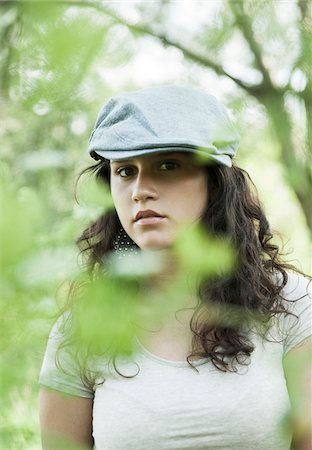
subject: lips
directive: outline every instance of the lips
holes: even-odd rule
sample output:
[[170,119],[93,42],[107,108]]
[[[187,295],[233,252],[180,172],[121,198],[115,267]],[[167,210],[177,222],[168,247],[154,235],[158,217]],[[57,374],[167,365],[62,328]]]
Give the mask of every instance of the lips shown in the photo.
[[136,216],[135,219],[135,221],[137,221],[142,218],[159,217],[165,217],[152,210],[146,210],[144,211],[139,211]]

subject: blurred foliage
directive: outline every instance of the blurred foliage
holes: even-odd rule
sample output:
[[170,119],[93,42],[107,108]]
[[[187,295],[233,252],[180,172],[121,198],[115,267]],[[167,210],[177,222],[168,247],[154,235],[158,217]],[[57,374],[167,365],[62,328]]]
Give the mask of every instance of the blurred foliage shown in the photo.
[[[294,18],[283,21],[274,2],[218,2],[220,7],[209,15],[207,5],[195,5],[197,26],[187,29],[179,22],[181,15],[178,3],[166,0],[149,2],[135,1],[126,3],[91,1],[77,2],[71,0],[62,2],[38,1],[1,1],[0,6],[0,77],[1,101],[0,240],[1,291],[0,312],[2,318],[0,336],[1,360],[0,370],[2,406],[0,414],[0,449],[40,449],[37,412],[37,377],[50,326],[67,298],[67,282],[82,277],[74,242],[86,225],[112,204],[109,192],[87,177],[80,180],[77,190],[79,204],[74,203],[76,175],[91,162],[86,153],[87,141],[100,105],[121,86],[108,81],[106,74],[119,70],[128,74],[123,80],[123,90],[137,87],[127,64],[132,61],[146,35],[158,39],[165,48],[176,45],[185,56],[185,79],[189,78],[189,85],[198,85],[197,75],[199,66],[233,80],[240,88],[230,92],[228,99],[230,106],[241,114],[241,129],[252,126],[249,111],[256,99],[260,121],[258,132],[262,140],[243,137],[242,153],[246,161],[253,160],[257,166],[266,153],[277,165],[280,160],[284,166],[288,181],[305,211],[309,187],[308,163],[312,159],[307,145],[311,107],[311,74],[308,62],[311,51],[309,5],[299,1]],[[98,329],[89,325],[105,317],[108,327],[102,327],[103,340],[109,336],[118,343],[120,351],[129,352],[128,336],[124,321],[147,314],[150,305],[158,305],[159,314],[165,313],[168,303],[176,306],[188,287],[183,276],[166,289],[165,302],[149,290],[149,304],[137,296],[135,279],[148,277],[159,269],[161,262],[147,256],[130,264],[117,267],[123,273],[115,273],[113,279],[103,278],[85,290],[76,312],[80,339],[91,344]],[[236,252],[223,242],[206,241],[199,229],[185,236],[177,250],[185,271],[195,277],[220,272],[220,261],[230,271],[234,264]],[[234,41],[240,28],[240,40],[244,31],[254,32],[254,41],[241,42],[245,68],[229,65],[227,48]],[[272,118],[273,128],[281,130],[275,138],[269,130],[268,117]],[[261,60],[270,67],[270,81],[262,69]],[[204,257],[206,246],[215,250],[209,261]],[[108,300],[100,316],[97,309],[105,296]],[[308,234],[301,218],[298,224],[301,234]],[[251,20],[251,30],[243,20],[245,16]],[[292,153],[285,152],[292,141]],[[196,62],[196,71],[188,61]],[[256,49],[263,51],[259,60]],[[112,271],[118,266],[111,260]]]

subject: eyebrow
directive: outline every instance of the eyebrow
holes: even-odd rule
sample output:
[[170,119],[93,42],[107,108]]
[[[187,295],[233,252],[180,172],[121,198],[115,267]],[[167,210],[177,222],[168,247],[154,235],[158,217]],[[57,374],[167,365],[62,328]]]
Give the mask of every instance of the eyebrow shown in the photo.
[[[180,157],[182,152],[172,151],[174,152],[166,152],[156,153],[152,155],[156,157],[156,158],[167,157],[176,155],[178,152]],[[111,164],[116,163],[127,163],[132,161],[136,159],[137,158],[130,158],[132,159],[115,160],[111,161]],[[188,155],[190,153],[184,152],[184,154]],[[144,156],[146,155],[141,155]]]

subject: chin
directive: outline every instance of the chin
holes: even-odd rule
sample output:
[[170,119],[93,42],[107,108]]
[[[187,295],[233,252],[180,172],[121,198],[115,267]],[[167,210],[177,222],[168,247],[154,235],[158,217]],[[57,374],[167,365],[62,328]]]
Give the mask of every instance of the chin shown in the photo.
[[167,249],[171,247],[173,243],[170,239],[165,240],[153,239],[144,239],[146,240],[142,240],[142,242],[138,242],[139,247],[143,250],[150,251],[154,251]]

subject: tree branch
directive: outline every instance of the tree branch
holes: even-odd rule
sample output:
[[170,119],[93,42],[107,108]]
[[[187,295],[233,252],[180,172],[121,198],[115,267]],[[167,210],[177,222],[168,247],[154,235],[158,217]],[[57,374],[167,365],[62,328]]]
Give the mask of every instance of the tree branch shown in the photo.
[[268,90],[275,90],[268,70],[263,62],[262,51],[260,47],[256,41],[252,28],[250,17],[245,14],[243,10],[243,2],[229,1],[229,4],[233,12],[237,26],[240,30],[245,38],[245,39],[255,58],[258,68],[262,73],[266,91]]
[[301,15],[303,20],[307,18],[308,18],[309,12],[311,15],[311,11],[312,7],[308,0],[298,0],[298,6],[301,12]]
[[240,79],[232,75],[224,69],[221,65],[216,63],[205,56],[199,54],[192,51],[192,50],[185,47],[177,42],[170,39],[165,35],[158,33],[151,29],[141,25],[132,25],[128,23],[127,25],[129,29],[140,32],[143,34],[149,35],[158,39],[164,44],[168,46],[172,46],[178,49],[183,53],[185,57],[205,67],[213,69],[218,75],[222,75],[228,77],[243,89],[252,95],[254,95],[261,85],[250,85],[246,83]]
[[[118,23],[125,25],[130,30],[136,33],[140,33],[154,37],[159,40],[165,45],[174,47],[180,50],[186,58],[206,67],[213,69],[218,75],[225,76],[230,79],[249,94],[258,98],[264,92],[265,87],[262,83],[254,85],[253,84],[249,84],[238,78],[232,75],[223,68],[222,65],[216,63],[210,59],[185,47],[179,43],[171,39],[167,36],[154,30],[147,25],[134,24],[121,17],[115,12],[108,8],[104,4],[91,0],[82,1],[84,0],[62,0],[57,3],[60,4],[66,4],[72,6],[90,7],[109,16],[111,18]],[[46,3],[56,3],[52,1],[46,0]]]

